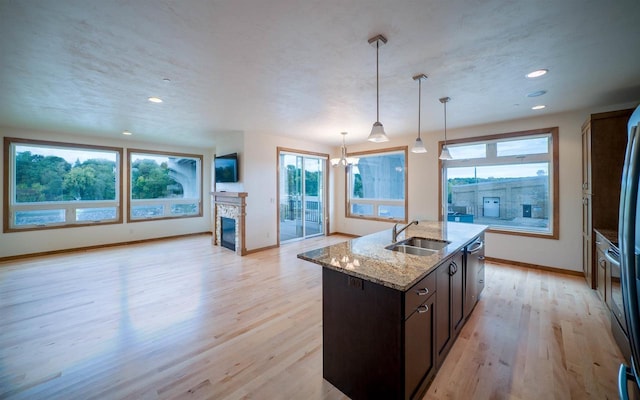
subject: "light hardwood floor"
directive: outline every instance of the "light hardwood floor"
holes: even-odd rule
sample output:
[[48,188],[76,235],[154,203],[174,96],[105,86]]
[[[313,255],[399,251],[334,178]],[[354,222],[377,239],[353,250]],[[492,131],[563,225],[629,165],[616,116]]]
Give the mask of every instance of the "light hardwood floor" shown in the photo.
[[[210,244],[210,235],[56,255],[0,263],[0,398],[20,399],[339,399],[346,398],[322,377],[321,267],[295,258],[299,252],[346,240],[339,236],[311,239],[242,257]],[[608,313],[594,292],[578,277],[532,270],[506,265],[486,264],[486,290],[424,399],[616,399],[615,377],[622,358],[609,332]]]

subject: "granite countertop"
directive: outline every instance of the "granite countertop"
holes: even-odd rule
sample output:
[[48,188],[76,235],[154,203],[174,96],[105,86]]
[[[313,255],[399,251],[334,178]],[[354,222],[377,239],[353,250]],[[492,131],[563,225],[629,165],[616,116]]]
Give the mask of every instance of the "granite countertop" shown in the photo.
[[411,237],[418,237],[448,241],[452,243],[432,255],[426,256],[411,255],[386,249],[384,248],[392,243],[392,234],[390,229],[350,240],[330,246],[313,250],[298,254],[298,258],[318,264],[323,267],[337,271],[401,291],[405,291],[409,289],[445,259],[455,253],[488,228],[488,226],[453,222],[421,221],[416,225],[412,225],[398,236],[398,241]]

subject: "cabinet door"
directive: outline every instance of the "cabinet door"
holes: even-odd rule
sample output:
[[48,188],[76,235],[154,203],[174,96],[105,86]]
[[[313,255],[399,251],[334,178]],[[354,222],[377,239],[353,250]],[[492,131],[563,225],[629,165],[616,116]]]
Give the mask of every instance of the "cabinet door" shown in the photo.
[[451,318],[454,335],[457,335],[464,324],[464,295],[463,284],[464,280],[463,265],[463,253],[461,250],[450,262],[449,268],[450,270],[451,296]]
[[413,398],[418,390],[423,386],[425,379],[434,369],[435,364],[434,359],[433,343],[434,311],[436,295],[433,295],[423,304],[405,321],[405,398]]
[[440,365],[446,354],[450,343],[451,335],[450,302],[450,286],[449,263],[448,261],[438,267],[437,272],[436,283],[437,287],[436,292],[436,336],[437,364]]

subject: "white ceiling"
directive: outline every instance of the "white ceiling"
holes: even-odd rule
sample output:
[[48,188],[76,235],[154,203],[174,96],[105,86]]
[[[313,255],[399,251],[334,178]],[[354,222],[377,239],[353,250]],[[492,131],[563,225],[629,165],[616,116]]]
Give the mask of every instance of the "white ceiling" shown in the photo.
[[[349,131],[348,142],[364,141],[376,117],[375,49],[366,41],[379,33],[388,37],[388,43],[380,49],[380,119],[390,137],[417,133],[418,83],[411,77],[422,72],[430,77],[422,85],[422,132],[442,130],[444,113],[438,98],[449,95],[448,126],[453,128],[552,113],[640,101],[640,0],[475,0],[306,0],[0,0],[0,125],[121,138],[120,131],[131,130],[137,140],[211,147],[218,132],[264,133],[297,137],[335,145],[341,143],[340,131]],[[526,79],[524,74],[538,68],[549,68],[549,74],[536,80]],[[549,91],[542,97],[528,99],[527,94],[537,90]],[[147,102],[149,95],[164,98],[163,105]],[[548,107],[534,112],[530,107],[541,102]]]

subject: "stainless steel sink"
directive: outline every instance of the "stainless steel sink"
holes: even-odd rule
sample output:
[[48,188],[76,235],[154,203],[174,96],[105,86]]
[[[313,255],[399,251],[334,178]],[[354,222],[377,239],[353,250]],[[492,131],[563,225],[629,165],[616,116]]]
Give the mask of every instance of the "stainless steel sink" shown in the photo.
[[407,254],[422,256],[427,256],[435,254],[438,251],[429,249],[398,244],[392,244],[394,245],[387,246],[386,249]]
[[386,249],[403,253],[422,256],[428,256],[433,254],[450,244],[450,242],[441,240],[416,237],[413,237],[394,243],[386,247]]
[[445,247],[452,242],[441,240],[435,239],[431,239],[419,237],[411,237],[396,244],[399,244],[433,250],[437,251]]

